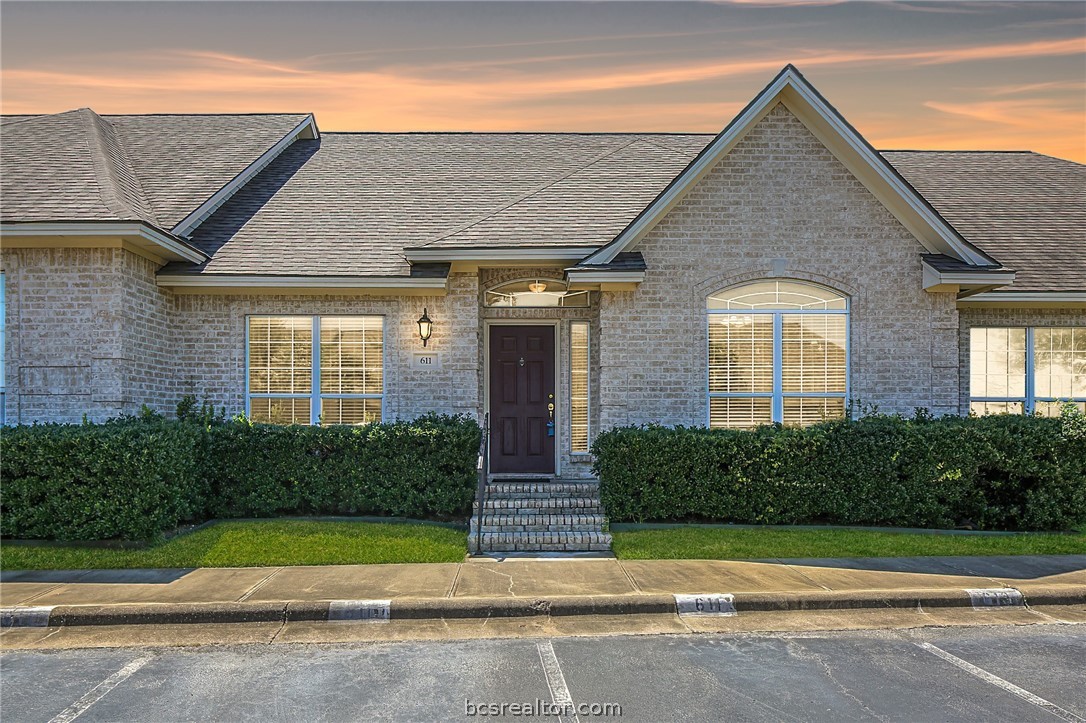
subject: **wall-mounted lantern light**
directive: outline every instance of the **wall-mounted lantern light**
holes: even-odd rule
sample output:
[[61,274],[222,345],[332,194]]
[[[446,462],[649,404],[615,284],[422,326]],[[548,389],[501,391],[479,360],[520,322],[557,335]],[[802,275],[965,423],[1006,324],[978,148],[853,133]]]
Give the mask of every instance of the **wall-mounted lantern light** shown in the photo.
[[419,334],[424,346],[425,347],[429,338],[431,337],[433,324],[432,320],[428,316],[426,308],[424,308],[423,315],[418,320]]

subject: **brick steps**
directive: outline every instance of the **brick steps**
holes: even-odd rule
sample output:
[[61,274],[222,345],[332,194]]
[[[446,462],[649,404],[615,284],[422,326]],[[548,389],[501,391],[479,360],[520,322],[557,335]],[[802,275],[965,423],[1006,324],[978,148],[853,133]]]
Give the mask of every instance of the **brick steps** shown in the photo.
[[483,503],[480,536],[476,536],[478,506],[473,511],[469,544],[473,552],[563,552],[610,551],[611,535],[605,532],[606,521],[599,498],[599,485],[593,481],[496,479],[487,484]]
[[531,498],[582,497],[598,497],[599,491],[598,483],[590,482],[493,482],[488,485],[488,493],[491,497],[505,499]]
[[611,535],[603,532],[482,532],[482,552],[564,552],[609,551],[611,546]]
[[[483,514],[528,514],[532,515],[545,514],[602,514],[602,509],[598,497],[562,497],[558,498],[526,498],[504,499],[488,499],[484,502]],[[478,512],[477,506],[473,505],[473,512]]]

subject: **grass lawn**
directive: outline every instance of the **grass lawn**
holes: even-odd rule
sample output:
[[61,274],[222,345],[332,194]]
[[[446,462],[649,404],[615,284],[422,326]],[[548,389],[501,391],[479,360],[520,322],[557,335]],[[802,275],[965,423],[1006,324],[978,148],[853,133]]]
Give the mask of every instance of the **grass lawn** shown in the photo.
[[770,558],[943,556],[964,555],[1075,554],[1086,554],[1086,535],[1028,534],[1008,536],[917,534],[870,531],[835,530],[725,529],[701,527],[677,528],[613,532],[613,550],[620,559],[749,559]]
[[0,544],[0,569],[170,568],[442,562],[461,562],[466,552],[466,532],[434,525],[315,521],[222,522],[145,549],[106,549],[56,545],[33,546]]

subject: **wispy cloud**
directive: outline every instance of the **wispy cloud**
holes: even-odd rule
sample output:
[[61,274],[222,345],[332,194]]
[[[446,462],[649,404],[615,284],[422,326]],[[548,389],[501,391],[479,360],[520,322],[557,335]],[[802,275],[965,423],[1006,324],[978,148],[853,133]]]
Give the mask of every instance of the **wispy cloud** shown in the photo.
[[[6,54],[1,73],[3,112],[50,112],[88,105],[102,112],[313,110],[325,130],[719,130],[759,86],[790,61],[819,81],[830,79],[831,97],[874,142],[934,147],[1032,147],[1084,159],[1082,94],[1086,87],[1086,36],[1067,37],[1069,23],[1044,28],[962,31],[948,38],[914,30],[879,38],[865,32],[843,33],[816,10],[766,11],[755,26],[741,23],[683,29],[680,22],[669,23],[663,31],[638,33],[635,23],[622,24],[610,35],[600,23],[550,37],[494,33],[494,43],[477,34],[461,45],[439,34],[412,34],[419,42],[382,49],[300,40],[296,46],[203,44],[199,47],[148,45],[144,51],[87,48],[82,55],[55,53],[14,61]],[[909,19],[881,6],[864,6],[866,13],[881,13],[908,27]],[[872,81],[892,77],[876,105],[870,104]],[[918,16],[925,28],[954,21]],[[731,8],[742,17],[758,13],[757,8]],[[771,0],[755,0],[744,5],[789,4]],[[906,77],[918,79],[915,85],[893,86]],[[785,16],[802,22],[764,22]],[[939,66],[963,66],[945,74]],[[1055,75],[1053,67],[1073,68]],[[966,87],[963,76],[977,81]]]

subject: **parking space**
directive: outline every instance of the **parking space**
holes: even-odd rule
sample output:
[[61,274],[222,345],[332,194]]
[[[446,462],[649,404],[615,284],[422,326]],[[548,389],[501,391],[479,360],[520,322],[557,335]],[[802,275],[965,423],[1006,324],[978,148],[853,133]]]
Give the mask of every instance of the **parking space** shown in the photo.
[[10,652],[0,658],[0,714],[6,722],[155,720],[287,721],[432,720],[496,718],[502,704],[509,719],[516,705],[535,706],[533,720],[554,720],[539,704],[572,703],[580,721],[608,718],[636,721],[679,720],[878,720],[901,721],[1003,719],[1030,721],[1086,719],[1086,627],[1046,626],[851,632],[845,633],[666,635],[373,643],[254,645],[223,647]]

